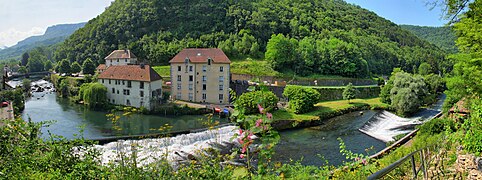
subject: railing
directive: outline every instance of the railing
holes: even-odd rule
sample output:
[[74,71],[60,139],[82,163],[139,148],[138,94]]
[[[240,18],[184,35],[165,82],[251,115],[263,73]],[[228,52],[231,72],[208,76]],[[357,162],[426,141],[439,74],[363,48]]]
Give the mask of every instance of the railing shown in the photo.
[[[417,179],[421,171],[424,179],[428,179],[429,177],[428,171],[427,171],[434,160],[440,161],[444,159],[439,157],[445,155],[446,153],[440,151],[441,147],[443,143],[437,143],[434,145],[428,146],[424,148],[415,151],[407,155],[386,167],[374,173],[367,178],[369,180],[379,179],[389,174],[389,173],[403,165],[407,160],[410,160],[410,165],[412,173],[412,179]],[[443,165],[443,161],[442,163],[437,162],[436,164]]]

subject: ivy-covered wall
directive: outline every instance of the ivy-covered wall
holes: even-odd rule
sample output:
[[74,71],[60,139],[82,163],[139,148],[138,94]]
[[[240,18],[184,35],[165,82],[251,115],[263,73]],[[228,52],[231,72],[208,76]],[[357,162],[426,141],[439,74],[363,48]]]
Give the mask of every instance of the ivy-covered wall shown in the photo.
[[[316,89],[321,95],[321,101],[337,100],[341,100],[343,99],[342,92],[343,94],[344,87],[339,87],[341,88],[313,88]],[[376,86],[372,86],[374,87],[355,87],[357,91],[356,96],[356,98],[371,98],[378,97],[380,92],[380,87]]]

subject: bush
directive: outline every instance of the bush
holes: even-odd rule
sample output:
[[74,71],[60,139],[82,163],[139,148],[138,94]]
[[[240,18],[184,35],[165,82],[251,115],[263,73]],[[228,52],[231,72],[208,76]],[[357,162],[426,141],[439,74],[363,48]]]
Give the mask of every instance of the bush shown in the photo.
[[283,92],[283,96],[289,99],[289,108],[293,110],[296,114],[308,112],[312,110],[314,106],[314,104],[318,103],[321,97],[320,93],[317,91],[311,88],[304,87],[298,86],[287,86]]
[[244,109],[245,113],[248,114],[252,114],[258,112],[258,107],[257,105],[259,104],[264,108],[266,112],[268,112],[275,108],[277,104],[278,100],[278,99],[274,93],[270,91],[254,91],[252,92],[248,92],[243,94],[237,98],[234,104],[237,109]]
[[479,98],[474,98],[471,103],[470,109],[471,115],[470,113],[470,118],[468,119],[464,122],[464,126],[466,130],[466,134],[464,139],[463,142],[465,149],[470,152],[478,154],[482,153],[482,100]]
[[107,88],[101,84],[99,83],[90,83],[86,84],[83,84],[79,93],[79,96],[84,100],[84,104],[93,109],[100,108],[105,108],[108,103],[107,100]]
[[433,119],[427,122],[420,126],[419,127],[419,132],[417,132],[421,134],[432,135],[439,134],[446,131],[453,132],[455,132],[457,129],[454,120],[445,118],[443,119]]

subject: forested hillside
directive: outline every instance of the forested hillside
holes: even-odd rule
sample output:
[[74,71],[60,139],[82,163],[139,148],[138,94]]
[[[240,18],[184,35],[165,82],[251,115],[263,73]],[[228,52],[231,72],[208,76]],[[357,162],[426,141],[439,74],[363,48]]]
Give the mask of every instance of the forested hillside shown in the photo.
[[455,53],[457,52],[457,48],[455,44],[456,36],[454,30],[450,27],[432,27],[424,26],[404,25],[400,25],[402,28],[408,30],[413,33],[417,36],[429,42],[450,53]]
[[61,24],[48,27],[46,31],[43,35],[29,37],[19,42],[15,45],[4,49],[0,49],[0,60],[19,56],[28,51],[33,49],[37,47],[53,45],[63,41],[78,29],[84,26],[87,23],[83,23],[73,24]]
[[445,66],[439,63],[445,54],[435,46],[420,39],[391,22],[380,17],[374,13],[340,0],[259,0],[255,1],[245,0],[180,0],[176,1],[160,0],[116,0],[105,12],[88,22],[85,27],[78,30],[57,49],[54,58],[58,61],[64,59],[81,63],[89,57],[101,64],[105,56],[115,49],[129,48],[140,58],[154,65],[167,65],[169,60],[182,49],[188,47],[218,47],[224,50],[232,60],[250,57],[257,59],[266,59],[275,70],[282,72],[289,72],[300,75],[318,74],[337,75],[352,77],[364,77],[370,73],[381,74],[389,74],[394,66],[410,72],[418,67],[421,62],[428,62],[435,72]]

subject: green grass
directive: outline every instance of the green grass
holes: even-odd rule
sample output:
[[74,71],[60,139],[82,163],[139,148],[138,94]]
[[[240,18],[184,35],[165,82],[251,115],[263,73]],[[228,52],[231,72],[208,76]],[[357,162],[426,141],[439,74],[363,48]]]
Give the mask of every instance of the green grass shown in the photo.
[[255,60],[248,58],[244,60],[233,60],[231,64],[231,73],[240,74],[246,74],[260,76],[278,76],[281,74],[280,73],[272,69],[273,68],[269,65],[268,61],[260,60]]
[[152,68],[162,77],[169,77],[170,75],[170,66],[168,65],[166,66],[153,66]]
[[349,108],[354,106],[358,106],[367,104],[373,107],[388,107],[388,105],[381,102],[379,98],[369,98],[367,99],[354,99],[350,101],[350,105],[347,100],[328,101],[322,102],[315,104],[315,109],[310,112],[302,114],[296,114],[292,111],[288,109],[281,109],[272,113],[275,120],[295,120],[299,121],[316,120],[320,120],[318,115],[323,113],[340,110]]
[[[325,88],[342,89],[346,87],[347,86],[304,86],[302,87],[318,88]],[[375,87],[377,87],[377,85],[366,85],[364,86],[354,86],[352,87],[359,88]],[[296,86],[294,85],[286,85],[289,86]]]

